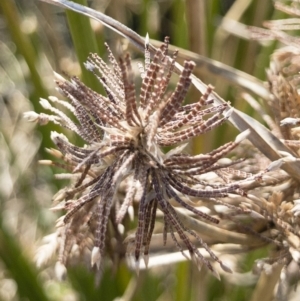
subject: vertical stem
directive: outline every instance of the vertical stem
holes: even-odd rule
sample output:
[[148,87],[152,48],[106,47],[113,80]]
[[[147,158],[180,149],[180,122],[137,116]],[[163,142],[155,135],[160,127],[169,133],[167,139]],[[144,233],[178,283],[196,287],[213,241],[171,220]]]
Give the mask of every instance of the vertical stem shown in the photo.
[[189,49],[194,52],[203,55],[207,55],[207,40],[206,33],[207,35],[206,16],[206,2],[201,0],[186,0],[186,18],[188,27],[189,41]]
[[185,2],[182,0],[175,0],[172,6],[172,16],[174,27],[174,31],[171,35],[171,43],[177,46],[184,48],[188,48],[188,41],[187,28],[185,9]]
[[[67,10],[66,12],[68,23],[70,30],[76,53],[78,59],[81,67],[82,77],[83,82],[88,86],[94,90],[100,92],[100,85],[98,81],[93,74],[84,67],[84,63],[91,52],[98,53],[98,49],[94,32],[93,33],[89,18],[73,11]],[[77,0],[73,2],[75,2],[87,6],[86,0]]]

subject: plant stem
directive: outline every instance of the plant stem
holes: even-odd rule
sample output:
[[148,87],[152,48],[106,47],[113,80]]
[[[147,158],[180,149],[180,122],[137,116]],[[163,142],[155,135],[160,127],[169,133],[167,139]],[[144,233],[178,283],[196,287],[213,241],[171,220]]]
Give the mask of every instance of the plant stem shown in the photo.
[[[96,91],[100,92],[100,86],[98,81],[94,75],[84,67],[84,63],[91,52],[98,53],[98,49],[95,35],[92,29],[89,18],[87,17],[69,10],[66,10],[66,14],[70,30],[76,53],[79,63],[81,67],[82,77],[83,82],[92,89]],[[76,0],[73,2],[87,6],[87,0]]]

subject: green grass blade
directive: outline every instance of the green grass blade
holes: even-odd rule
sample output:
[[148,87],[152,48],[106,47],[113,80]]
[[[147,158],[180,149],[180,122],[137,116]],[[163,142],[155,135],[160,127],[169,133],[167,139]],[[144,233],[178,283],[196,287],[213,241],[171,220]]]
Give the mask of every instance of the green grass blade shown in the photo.
[[[81,67],[82,74],[82,78],[83,82],[93,89],[100,92],[100,86],[98,81],[93,74],[84,67],[84,61],[85,63],[90,52],[99,53],[98,49],[95,35],[92,29],[89,18],[87,17],[69,10],[66,10],[66,14],[70,30],[76,53],[78,59]],[[87,6],[87,0],[77,0],[73,2],[75,2],[82,5]]]
[[31,301],[49,301],[38,279],[37,271],[33,267],[21,252],[22,248],[18,245],[16,241],[2,225],[0,227],[0,257],[5,265],[9,271],[11,275],[16,282],[18,287],[18,293],[21,298],[25,298]]

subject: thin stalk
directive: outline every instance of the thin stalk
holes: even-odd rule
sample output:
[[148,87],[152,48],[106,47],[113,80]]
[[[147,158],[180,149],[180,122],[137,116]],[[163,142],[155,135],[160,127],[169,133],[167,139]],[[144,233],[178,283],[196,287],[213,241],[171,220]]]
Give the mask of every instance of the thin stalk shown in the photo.
[[171,34],[171,41],[174,45],[185,48],[188,48],[188,43],[187,24],[185,18],[186,15],[185,10],[185,2],[182,0],[175,0],[172,6],[172,20],[174,25],[173,30]]
[[[97,45],[96,38],[91,26],[89,18],[82,15],[66,9],[66,14],[75,50],[81,69],[82,75],[82,79],[85,84],[94,90],[100,92],[100,86],[98,81],[93,74],[84,67],[84,62],[86,62],[87,58],[90,53],[99,53]],[[87,0],[75,0],[74,2],[82,5],[87,6]]]
[[186,19],[188,28],[189,40],[189,49],[194,52],[201,55],[207,55],[207,25],[206,27],[207,21],[206,19],[207,15],[206,2],[201,0],[186,0]]

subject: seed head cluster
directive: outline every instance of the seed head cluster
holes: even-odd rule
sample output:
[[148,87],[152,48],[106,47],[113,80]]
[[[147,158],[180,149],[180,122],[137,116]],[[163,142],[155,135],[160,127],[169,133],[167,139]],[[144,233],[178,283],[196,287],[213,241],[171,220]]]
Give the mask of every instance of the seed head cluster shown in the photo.
[[[42,124],[51,121],[75,133],[86,142],[82,148],[69,142],[66,136],[53,131],[51,137],[57,148],[49,150],[59,161],[43,161],[43,163],[64,168],[70,175],[72,184],[59,192],[54,199],[56,204],[54,209],[63,209],[67,213],[58,220],[57,227],[59,242],[59,264],[65,266],[75,247],[81,252],[90,250],[92,265],[100,266],[108,244],[108,233],[113,232],[115,238],[122,237],[126,218],[135,209],[137,217],[135,234],[132,244],[132,254],[138,270],[141,258],[148,264],[150,243],[159,211],[163,216],[163,244],[169,236],[176,246],[183,253],[185,249],[200,268],[203,263],[215,274],[212,263],[199,252],[199,246],[205,249],[213,261],[218,262],[223,270],[230,271],[219,259],[205,243],[198,234],[184,225],[176,212],[177,206],[183,207],[199,218],[216,225],[219,221],[216,217],[198,210],[188,197],[200,198],[213,202],[230,194],[243,194],[241,182],[232,182],[228,175],[235,172],[231,166],[236,162],[229,160],[220,164],[220,159],[235,148],[245,135],[206,154],[190,155],[184,151],[188,141],[217,127],[227,120],[231,112],[229,104],[216,105],[210,96],[213,89],[209,85],[205,94],[192,104],[184,104],[185,98],[191,85],[191,75],[195,64],[191,61],[185,61],[176,86],[170,92],[169,88],[177,53],[168,54],[168,39],[166,39],[151,60],[147,41],[145,45],[145,66],[139,66],[142,81],[140,89],[136,86],[131,60],[128,54],[117,60],[107,45],[109,66],[96,54],[90,54],[85,67],[96,76],[106,92],[106,96],[101,95],[86,86],[76,77],[67,80],[56,74],[56,82],[59,92],[69,100],[64,101],[54,97],[41,101],[42,106],[54,114],[50,115],[27,112],[27,117]],[[56,106],[66,107],[76,118],[76,123]],[[212,182],[207,174],[215,173],[215,178]],[[166,152],[166,146],[172,149]]]

